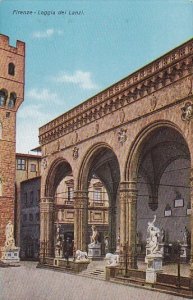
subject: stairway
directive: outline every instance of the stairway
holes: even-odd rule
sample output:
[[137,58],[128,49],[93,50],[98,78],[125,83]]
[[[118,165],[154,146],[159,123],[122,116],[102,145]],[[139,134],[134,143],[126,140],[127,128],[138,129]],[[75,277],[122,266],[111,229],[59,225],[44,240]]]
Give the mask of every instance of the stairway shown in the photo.
[[91,278],[94,278],[100,280],[105,280],[105,262],[103,261],[91,261],[87,269],[82,271],[79,275]]

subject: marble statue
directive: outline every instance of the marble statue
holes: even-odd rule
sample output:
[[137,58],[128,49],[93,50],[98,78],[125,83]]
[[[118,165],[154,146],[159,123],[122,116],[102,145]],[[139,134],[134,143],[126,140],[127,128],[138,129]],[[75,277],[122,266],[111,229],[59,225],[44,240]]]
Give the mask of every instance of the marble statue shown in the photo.
[[162,228],[164,227],[161,228],[160,239],[161,243],[165,243],[165,230]]
[[75,254],[75,259],[80,261],[87,260],[88,259],[88,255],[87,252],[84,252],[80,250],[77,250]]
[[105,257],[105,261],[106,260],[108,261],[108,265],[113,266],[117,266],[119,263],[119,255],[110,253],[107,253]]
[[99,241],[99,233],[95,225],[92,225],[92,236],[90,238],[91,242],[88,246],[88,257],[92,259],[97,257],[101,257],[101,243]]
[[106,254],[108,252],[109,242],[108,237],[107,235],[104,239],[105,251]]
[[60,226],[61,225],[57,224],[56,232],[56,236],[55,251],[55,257],[61,257],[62,255],[62,239],[60,235]]
[[147,246],[150,253],[150,255],[159,253],[158,246],[159,248],[158,238],[160,234],[160,230],[154,224],[156,220],[156,215],[154,215],[154,220],[152,222],[148,222],[147,235],[148,235],[147,240]]
[[183,242],[185,245],[189,245],[190,241],[190,233],[186,226],[185,226],[183,234]]
[[15,248],[14,232],[13,224],[12,223],[10,219],[8,223],[6,226],[5,234],[6,236],[5,247],[12,249]]
[[98,243],[99,233],[95,225],[92,225],[92,229],[91,244],[93,245]]

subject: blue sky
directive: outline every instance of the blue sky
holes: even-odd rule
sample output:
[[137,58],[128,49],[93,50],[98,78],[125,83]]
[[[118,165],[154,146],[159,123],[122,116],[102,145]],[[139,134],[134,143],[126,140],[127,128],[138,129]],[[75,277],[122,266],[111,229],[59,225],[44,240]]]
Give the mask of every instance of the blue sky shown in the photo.
[[[16,40],[23,40],[26,44],[25,99],[17,114],[17,152],[27,153],[38,144],[38,128],[47,122],[94,95],[105,88],[187,40],[193,37],[193,0],[164,0],[102,1],[91,0],[87,1],[59,0],[61,1],[0,0],[0,27],[1,33],[9,36],[11,45],[15,45]],[[26,15],[13,12],[14,10],[23,11],[33,11],[32,15]],[[80,11],[81,15],[73,15],[73,11]],[[66,13],[62,15],[57,14],[62,10]],[[45,15],[49,11],[51,15]]]

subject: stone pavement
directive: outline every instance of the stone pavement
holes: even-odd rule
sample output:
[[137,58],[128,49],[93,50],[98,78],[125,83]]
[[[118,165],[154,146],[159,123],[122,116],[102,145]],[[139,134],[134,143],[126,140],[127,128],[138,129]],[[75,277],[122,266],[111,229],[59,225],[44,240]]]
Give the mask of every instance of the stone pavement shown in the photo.
[[129,286],[121,285],[75,275],[68,274],[51,270],[41,269],[36,269],[36,263],[32,262],[22,262],[20,267],[0,268],[0,300],[83,300],[131,300],[149,300],[153,299],[160,300],[181,300],[186,298],[177,297],[170,295]]

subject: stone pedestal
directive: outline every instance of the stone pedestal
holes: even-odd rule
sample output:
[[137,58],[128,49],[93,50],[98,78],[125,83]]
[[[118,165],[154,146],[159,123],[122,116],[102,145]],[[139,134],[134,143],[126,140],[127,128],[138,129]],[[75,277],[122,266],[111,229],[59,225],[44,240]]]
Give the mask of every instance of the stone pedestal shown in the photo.
[[146,282],[151,283],[155,283],[156,281],[156,276],[158,272],[162,272],[162,259],[163,259],[161,254],[156,254],[154,255],[150,255],[146,256],[145,261],[147,263],[146,276]]
[[56,246],[55,249],[55,258],[62,258],[63,256],[63,252],[61,248]]
[[100,258],[101,256],[101,243],[92,243],[88,245],[88,258],[92,259],[96,258]]
[[16,247],[12,249],[4,247],[2,249],[2,256],[1,261],[8,264],[13,265],[19,265],[20,260],[19,256],[19,252],[20,248],[18,247]]

